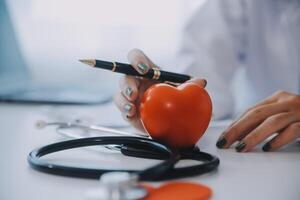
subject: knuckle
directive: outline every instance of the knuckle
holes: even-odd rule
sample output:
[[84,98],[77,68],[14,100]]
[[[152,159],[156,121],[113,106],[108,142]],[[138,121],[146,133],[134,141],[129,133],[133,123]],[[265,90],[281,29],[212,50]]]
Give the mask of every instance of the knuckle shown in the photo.
[[122,104],[120,99],[120,95],[118,94],[116,94],[113,99],[114,101],[114,103],[119,110],[122,111],[121,106],[122,108]]
[[265,122],[272,125],[273,124],[277,124],[283,120],[287,117],[287,114],[276,114],[278,115],[273,115],[267,118]]
[[289,130],[294,133],[297,134],[299,134],[300,130],[300,122],[295,122],[297,123],[294,123],[289,126]]
[[124,84],[125,78],[125,76],[121,76],[119,79],[119,84],[120,86]]
[[119,104],[119,92],[115,93],[115,94],[113,98],[114,103],[117,105]]
[[245,111],[244,111],[240,117],[244,116],[248,116],[252,113],[255,108],[256,107],[251,107],[249,108]]
[[121,76],[119,80],[119,88],[122,89],[128,85],[128,76]]
[[256,145],[257,144],[257,140],[258,140],[257,134],[253,134],[249,135],[249,136],[245,138],[244,142],[246,143],[248,147],[252,147]]
[[144,54],[141,50],[137,49],[135,49],[131,50],[128,54],[128,58],[137,59],[144,59]]
[[142,53],[143,53],[143,51],[137,48],[133,48],[131,51],[135,53],[139,53],[137,54]]
[[129,86],[132,86],[134,84],[132,80],[131,82],[131,77],[129,76],[124,76],[123,78],[123,82],[121,84],[122,87],[125,88]]
[[246,143],[247,148],[251,148],[257,144],[257,135],[252,133],[249,133],[246,137],[241,140],[245,143]]
[[281,99],[280,98],[280,102],[284,103],[287,106],[288,110],[293,111],[295,109],[299,108],[300,106],[300,96],[295,95],[293,94],[289,94],[289,95]]
[[254,108],[255,110],[255,107],[251,107],[247,109],[244,114],[247,113],[251,112]]
[[137,90],[137,89],[139,85],[139,83],[137,79],[138,78],[132,77],[131,76],[130,85],[133,90]]
[[300,97],[296,95],[291,95],[290,97],[290,101],[296,104],[296,105],[300,104]]
[[235,127],[231,127],[233,128],[229,128],[231,129],[229,130],[224,133],[224,137],[228,139],[229,140],[234,140],[238,135],[238,129]]
[[131,49],[128,53],[128,57],[129,57],[136,54],[142,53],[142,51],[140,49],[135,48]]
[[257,116],[255,117],[262,115],[262,114],[264,111],[264,109],[260,107],[256,108],[254,108],[249,111],[248,114],[250,116]]
[[274,94],[274,96],[279,96],[277,97],[286,96],[288,93],[286,91],[280,90],[278,92],[277,90]]

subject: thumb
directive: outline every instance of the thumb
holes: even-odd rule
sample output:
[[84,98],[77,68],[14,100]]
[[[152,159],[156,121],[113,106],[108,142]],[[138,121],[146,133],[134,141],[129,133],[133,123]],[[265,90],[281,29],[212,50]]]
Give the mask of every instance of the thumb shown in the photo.
[[189,83],[194,83],[200,86],[201,87],[205,88],[207,84],[207,81],[204,79],[197,78],[193,78],[193,79],[186,81]]
[[146,74],[149,70],[151,68],[158,68],[141,50],[137,49],[132,49],[128,54],[128,59],[131,65],[141,74]]

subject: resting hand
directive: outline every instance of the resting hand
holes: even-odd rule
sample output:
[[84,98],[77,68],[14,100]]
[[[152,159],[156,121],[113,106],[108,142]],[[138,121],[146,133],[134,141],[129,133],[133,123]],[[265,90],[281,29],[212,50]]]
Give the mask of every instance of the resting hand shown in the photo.
[[217,147],[222,148],[228,148],[237,141],[239,141],[235,148],[239,152],[247,152],[252,150],[257,145],[276,133],[277,135],[263,146],[263,151],[273,151],[295,140],[300,137],[300,96],[285,92],[278,92],[271,96],[247,111],[236,121],[228,127],[219,139],[217,143]]
[[[140,119],[140,115],[139,110],[140,101],[145,91],[151,86],[156,83],[160,83],[158,81],[141,78],[130,76],[125,76],[120,79],[120,90],[115,96],[115,103],[121,112],[124,118],[130,122],[135,128],[144,132],[144,129]],[[154,64],[142,51],[137,49],[132,49],[128,54],[128,59],[131,65],[141,74],[147,73],[150,68],[160,68]],[[206,82],[204,79],[194,79],[189,81],[191,81],[205,88]]]

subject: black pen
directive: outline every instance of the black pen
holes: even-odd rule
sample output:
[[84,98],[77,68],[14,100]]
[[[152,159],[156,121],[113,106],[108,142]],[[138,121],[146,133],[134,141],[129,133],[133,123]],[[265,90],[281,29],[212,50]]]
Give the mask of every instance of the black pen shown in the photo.
[[149,71],[145,74],[141,74],[136,71],[131,65],[122,63],[104,61],[92,59],[83,59],[78,61],[84,63],[93,67],[109,70],[115,72],[133,76],[138,76],[146,78],[160,81],[164,82],[164,81],[176,83],[182,83],[186,81],[191,79],[191,76],[177,73],[169,72],[154,68],[149,69]]

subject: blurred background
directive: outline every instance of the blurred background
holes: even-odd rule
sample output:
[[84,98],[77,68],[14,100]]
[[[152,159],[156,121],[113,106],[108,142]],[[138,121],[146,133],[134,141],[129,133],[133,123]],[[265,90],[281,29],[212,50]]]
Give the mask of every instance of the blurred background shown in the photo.
[[118,77],[114,74],[100,70],[90,69],[77,61],[82,58],[95,58],[114,61],[127,62],[127,52],[133,48],[140,48],[160,66],[165,69],[177,67],[173,61],[178,49],[181,37],[181,30],[186,21],[193,12],[203,1],[183,0],[149,0],[145,1],[133,0],[122,1],[118,0],[29,0],[25,1],[19,0],[8,0],[6,4],[17,38],[17,42],[21,53],[32,79],[46,82],[57,85],[65,84],[74,86],[87,84],[112,90],[117,87]]

